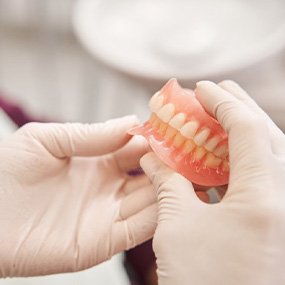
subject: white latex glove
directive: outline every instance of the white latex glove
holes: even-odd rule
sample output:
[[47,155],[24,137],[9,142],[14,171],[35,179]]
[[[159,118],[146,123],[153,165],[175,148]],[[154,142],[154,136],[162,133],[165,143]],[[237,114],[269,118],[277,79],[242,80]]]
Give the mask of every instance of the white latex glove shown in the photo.
[[278,285],[285,284],[285,275],[284,271],[285,255],[285,136],[269,118],[241,88],[233,82],[227,81],[219,85],[209,82],[199,82],[196,91],[198,98],[208,112],[217,118],[229,135],[230,163],[230,180],[227,193],[219,204],[207,204],[198,199],[190,182],[180,175],[175,173],[160,162],[153,153],[147,154],[141,160],[142,167],[153,183],[157,191],[159,206],[158,226],[154,236],[153,246],[157,260],[159,284],[164,285],[193,285]]
[[156,224],[156,198],[152,186],[144,175],[133,177],[126,175],[128,171],[139,166],[139,159],[148,149],[143,141],[132,140],[128,143],[130,137],[127,133],[128,129],[137,124],[137,118],[130,116],[100,124],[28,124],[0,144],[0,276],[25,276],[40,275],[81,270],[95,265],[111,257],[116,253],[134,246],[152,237]]

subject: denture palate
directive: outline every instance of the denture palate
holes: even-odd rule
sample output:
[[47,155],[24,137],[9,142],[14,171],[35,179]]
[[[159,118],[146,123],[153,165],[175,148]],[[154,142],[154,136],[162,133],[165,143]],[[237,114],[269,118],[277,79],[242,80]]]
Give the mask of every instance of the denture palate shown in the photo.
[[163,95],[158,92],[150,99],[149,106],[152,113],[149,122],[152,128],[168,141],[171,142],[174,147],[181,150],[186,156],[191,153],[193,161],[201,161],[203,158],[203,163],[206,167],[213,168],[217,168],[221,166],[224,171],[229,171],[228,156],[228,148],[226,144],[220,144],[222,139],[217,135],[211,136],[211,132],[209,128],[201,126],[198,120],[192,119],[187,121],[187,115],[181,112],[176,113],[175,106],[173,103],[169,102],[165,103]]

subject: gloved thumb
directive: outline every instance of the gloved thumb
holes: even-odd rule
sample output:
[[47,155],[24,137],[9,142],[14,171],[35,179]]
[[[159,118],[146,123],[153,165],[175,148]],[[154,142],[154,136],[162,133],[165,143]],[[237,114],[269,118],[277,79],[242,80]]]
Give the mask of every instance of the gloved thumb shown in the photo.
[[249,107],[234,96],[219,86],[209,81],[202,81],[197,83],[197,87],[195,93],[197,98],[207,111],[209,113],[216,118],[228,134],[229,138],[230,158],[231,166],[241,165],[236,172],[245,173],[249,170],[244,168],[244,159],[240,159],[246,154],[247,164],[250,169],[256,168],[260,161],[260,158],[266,156],[265,152],[270,153],[271,149],[269,137],[269,132],[265,120],[249,109]]
[[131,136],[126,132],[132,127],[138,124],[138,119],[134,116],[127,116],[120,118],[110,120],[104,123],[85,124],[77,123],[65,123],[67,124],[51,123],[44,124],[38,123],[30,123],[18,130],[18,134],[23,134],[33,138],[40,142],[50,153],[56,157],[61,158],[75,156],[93,156],[106,154],[114,151],[120,148],[128,142]]
[[190,208],[188,207],[200,201],[195,192],[192,183],[186,179],[186,178],[172,170],[160,161],[154,153],[148,153],[141,158],[140,163],[145,173],[149,178],[153,184],[157,194],[159,205],[159,215],[163,214],[172,213],[174,211],[178,212],[185,207]]

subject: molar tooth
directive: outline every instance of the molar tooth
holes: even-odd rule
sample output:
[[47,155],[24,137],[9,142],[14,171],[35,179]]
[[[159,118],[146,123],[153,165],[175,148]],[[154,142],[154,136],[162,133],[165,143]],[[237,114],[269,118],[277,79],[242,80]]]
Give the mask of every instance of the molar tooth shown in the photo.
[[225,143],[224,145],[222,145],[215,149],[214,154],[219,157],[221,158],[225,158],[228,154],[228,147]]
[[156,117],[152,123],[152,128],[157,130],[158,129],[159,129],[161,121],[160,120],[157,116]]
[[149,119],[149,123],[152,124],[156,121],[157,117],[155,113],[152,113],[150,118]]
[[189,154],[196,146],[195,143],[191,140],[187,140],[183,146],[183,151],[185,154]]
[[204,144],[205,149],[211,152],[214,150],[220,141],[220,137],[219,136],[215,136],[213,137],[207,141],[205,145]]
[[193,158],[195,159],[193,160],[201,160],[207,152],[203,147],[197,147],[194,152]]
[[175,108],[173,104],[171,103],[169,103],[165,105],[157,112],[157,115],[163,122],[168,123],[172,117],[173,117],[175,112]]
[[174,146],[178,148],[182,146],[183,143],[185,142],[186,138],[184,137],[178,132],[174,138],[173,143]]
[[188,122],[182,126],[180,130],[181,134],[185,136],[186,138],[191,139],[193,138],[197,131],[199,127],[199,123],[196,121],[191,121],[189,122]]
[[170,140],[171,139],[177,134],[177,130],[174,128],[170,126],[169,126],[166,131],[165,138]]
[[222,160],[222,159],[217,157],[211,153],[208,153],[206,157],[205,162],[204,162],[207,167],[212,168],[216,168],[221,164]]
[[228,172],[229,170],[229,162],[226,160],[224,160],[222,164],[222,167],[224,171]]
[[206,141],[208,138],[210,134],[210,130],[207,128],[204,129],[195,135],[194,140],[194,141],[198,146],[202,146]]
[[178,130],[179,129],[182,127],[185,122],[186,118],[186,115],[183,113],[179,113],[177,114],[169,121],[169,125],[174,128]]
[[158,92],[154,94],[151,98],[149,102],[149,107],[152,112],[156,113],[163,105],[164,99],[163,95],[162,95]]
[[163,136],[165,135],[166,130],[168,126],[166,123],[162,122],[161,123],[159,127],[158,132],[158,133]]

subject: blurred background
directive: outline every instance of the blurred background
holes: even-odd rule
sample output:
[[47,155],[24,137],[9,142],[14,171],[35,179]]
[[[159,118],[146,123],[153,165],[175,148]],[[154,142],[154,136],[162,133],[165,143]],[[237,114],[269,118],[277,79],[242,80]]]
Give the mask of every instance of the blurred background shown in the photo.
[[[29,120],[94,122],[128,114],[135,113],[143,120],[148,116],[147,102],[152,94],[165,83],[169,77],[177,77],[184,87],[194,88],[196,81],[204,79],[218,81],[231,78],[241,84],[284,131],[285,127],[285,1],[229,0],[163,0],[59,0],[0,0],[0,107],[0,129],[3,134]],[[118,256],[112,262],[97,269],[82,273],[37,279],[0,281],[0,284],[90,284],[130,284],[122,265],[122,256]]]
[[[98,50],[92,53],[92,48],[105,40],[97,30],[98,40],[92,45],[88,44],[86,38],[92,39],[93,32],[98,25],[94,16],[94,26],[83,21],[91,15],[87,15],[86,10],[95,15],[99,10],[102,19],[109,10],[108,18],[112,18],[118,9],[122,16],[137,14],[136,4],[148,3],[142,10],[147,16],[151,14],[151,5],[155,6],[152,19],[159,18],[163,23],[163,18],[159,17],[160,7],[163,3],[179,3],[181,1],[109,1],[87,0],[83,1],[67,0],[56,1],[52,0],[0,0],[0,89],[14,101],[19,103],[35,116],[43,116],[54,120],[91,122],[131,113],[135,113],[143,118],[147,115],[146,104],[150,95],[169,78],[153,81],[147,78],[132,75],[124,73],[112,68],[112,56],[109,56],[108,66],[98,56],[94,56]],[[160,43],[163,48],[164,41],[167,48],[176,42],[170,53],[177,51],[178,60],[186,58],[190,66],[206,66],[218,51],[207,50],[207,43],[215,48],[218,44],[212,39],[213,35],[223,43],[222,52],[225,45],[223,41],[234,38],[237,42],[248,41],[246,31],[250,30],[254,41],[260,29],[267,30],[266,21],[270,27],[284,22],[285,1],[230,0],[198,1],[189,0],[185,2],[197,4],[202,10],[207,3],[218,8],[217,18],[221,18],[221,12],[229,16],[223,20],[228,22],[233,18],[234,23],[240,25],[245,21],[242,16],[253,5],[263,18],[257,18],[250,14],[245,16],[246,20],[255,19],[252,25],[259,28],[250,28],[250,23],[246,22],[248,28],[242,26],[242,30],[234,30],[233,37],[229,38],[229,25],[222,23],[218,34],[215,30],[204,31],[209,25],[200,30],[202,39],[199,38],[199,28],[197,33],[184,33],[195,38],[196,50],[190,50],[192,57],[187,58],[187,49],[179,48],[187,43],[191,48],[191,38],[187,37],[183,39],[174,36],[172,43],[162,38]],[[200,79],[220,80],[230,78],[238,81],[262,107],[266,109],[277,123],[284,129],[285,125],[284,118],[285,102],[284,98],[285,82],[285,53],[281,48],[279,51],[261,59],[253,65],[232,72],[233,66],[216,75],[212,69],[211,76],[203,76],[203,69],[199,77],[186,79],[182,83],[188,87],[193,87],[196,81]],[[108,42],[113,39],[106,39],[106,45],[111,46],[123,56],[127,55],[136,46],[126,43],[124,51]],[[140,39],[148,39],[141,27],[145,23],[141,20],[136,22]],[[74,30],[73,14],[77,14],[77,37]],[[192,26],[185,26],[176,28],[187,32]],[[229,11],[219,11],[219,7],[223,7],[226,2]],[[167,26],[163,34],[168,33],[173,36],[173,31]],[[243,8],[238,6],[238,15],[234,17],[237,4],[244,3]],[[125,58],[125,65],[132,65],[132,59]],[[206,53],[205,61],[199,54],[199,49]],[[98,7],[98,2],[106,2],[101,11]],[[185,68],[181,67],[185,74],[195,68]],[[125,14],[119,9],[121,4],[125,9]],[[196,10],[190,10],[189,16],[196,13]],[[114,23],[110,21],[110,29],[114,29]],[[231,50],[225,50],[229,59]],[[150,46],[143,46],[144,50],[149,50]],[[166,19],[172,23],[176,18]],[[172,53],[171,62],[176,63]],[[223,27],[228,32],[223,35]],[[133,8],[126,8],[126,3]],[[194,62],[195,55],[199,60]],[[173,72],[170,76],[178,76]],[[135,26],[128,23],[127,27]],[[143,21],[149,21],[146,16]],[[208,22],[207,18],[200,20]],[[118,55],[114,53],[114,58]]]
[[59,1],[49,0],[42,1],[32,0],[0,0],[0,90],[9,96],[12,100],[17,102],[32,114],[42,117],[46,117],[52,120],[93,122],[130,113],[142,113],[141,109],[145,108],[149,91],[144,89],[143,86],[97,63],[86,51],[74,36],[71,17],[74,0],[63,0]]

